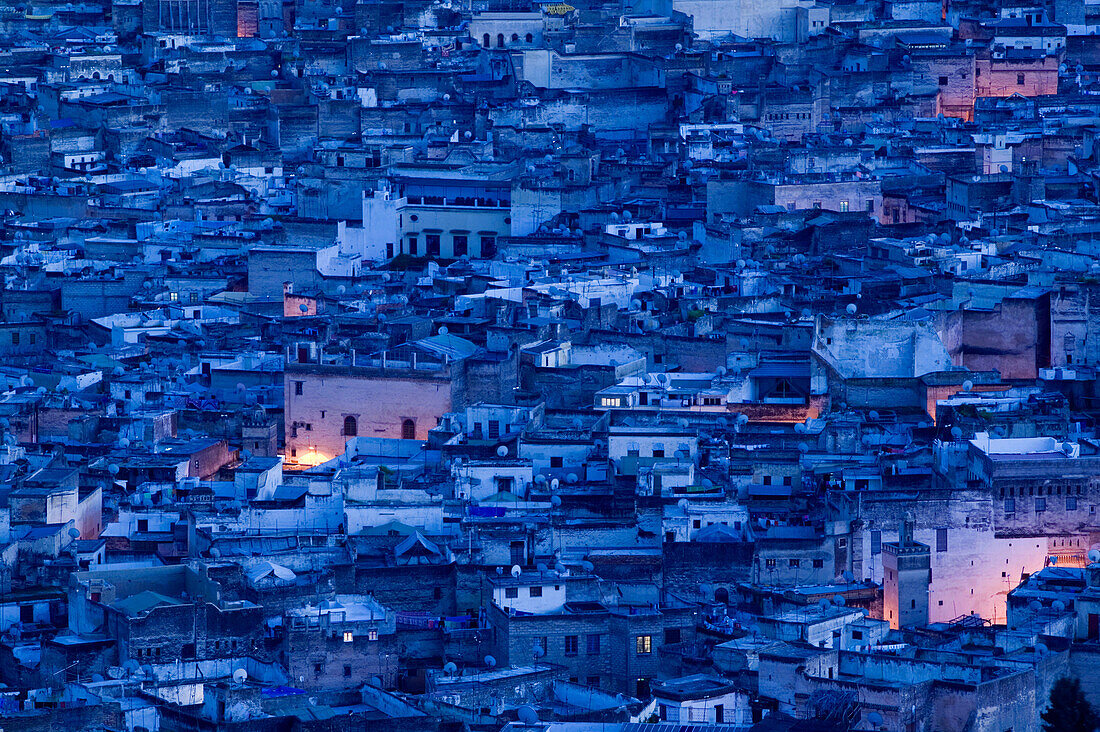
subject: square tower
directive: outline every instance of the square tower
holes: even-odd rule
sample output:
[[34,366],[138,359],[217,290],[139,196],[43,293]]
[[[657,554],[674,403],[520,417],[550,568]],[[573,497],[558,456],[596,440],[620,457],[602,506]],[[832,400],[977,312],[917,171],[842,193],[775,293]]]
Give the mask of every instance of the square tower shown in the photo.
[[912,540],[913,524],[910,518],[902,524],[898,542],[882,543],[882,560],[884,572],[884,618],[893,630],[903,627],[926,625],[929,621],[930,549],[928,545]]

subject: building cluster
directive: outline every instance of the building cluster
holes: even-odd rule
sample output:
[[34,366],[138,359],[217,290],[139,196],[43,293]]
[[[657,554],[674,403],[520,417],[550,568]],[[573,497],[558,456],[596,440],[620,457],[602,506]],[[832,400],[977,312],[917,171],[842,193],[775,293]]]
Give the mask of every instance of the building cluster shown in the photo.
[[1077,677],[1087,700],[1100,700],[1100,0],[642,0],[634,4],[513,0],[13,0],[0,5],[0,720],[4,732],[334,732],[338,730],[559,732],[661,730],[1037,732],[1057,680]]

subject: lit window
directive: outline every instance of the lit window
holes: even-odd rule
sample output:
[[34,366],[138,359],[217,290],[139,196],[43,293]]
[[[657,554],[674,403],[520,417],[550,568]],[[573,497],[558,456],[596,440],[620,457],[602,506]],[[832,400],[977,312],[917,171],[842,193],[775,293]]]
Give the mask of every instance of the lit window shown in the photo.
[[343,639],[345,643],[349,643],[353,642],[354,636],[352,631],[345,631],[343,634]]
[[636,653],[640,655],[650,654],[652,650],[652,638],[648,635],[641,635],[636,637]]

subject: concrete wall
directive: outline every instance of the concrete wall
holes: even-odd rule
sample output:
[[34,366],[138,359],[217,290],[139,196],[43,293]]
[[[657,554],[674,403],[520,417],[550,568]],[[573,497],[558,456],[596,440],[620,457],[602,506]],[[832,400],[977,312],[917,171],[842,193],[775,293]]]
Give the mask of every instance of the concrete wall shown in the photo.
[[[343,453],[347,435],[343,434],[345,418],[349,416],[356,418],[359,436],[401,438],[403,421],[410,419],[415,423],[415,439],[424,440],[443,414],[463,407],[464,396],[460,397],[451,378],[445,374],[397,372],[374,369],[346,369],[291,364],[287,367],[285,379],[285,410],[287,461],[314,464],[325,461]],[[302,394],[296,393],[300,383]]]

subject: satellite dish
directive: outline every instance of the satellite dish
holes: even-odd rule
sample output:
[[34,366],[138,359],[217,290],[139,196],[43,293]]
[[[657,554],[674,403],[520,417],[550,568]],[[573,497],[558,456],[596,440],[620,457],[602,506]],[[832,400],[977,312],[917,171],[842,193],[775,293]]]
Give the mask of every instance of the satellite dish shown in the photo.
[[497,565],[496,569],[496,573],[499,577],[503,575],[503,567]]
[[1036,600],[1031,600],[1028,605],[1029,609],[1033,612],[1038,612],[1043,608],[1040,602]]
[[503,458],[508,456],[508,450],[507,446],[502,445],[497,448],[496,453],[498,457]]
[[555,507],[560,507],[561,503],[561,498],[557,495],[553,495],[550,500],[551,504]]
[[484,659],[484,664],[485,662],[486,667],[491,668],[495,667],[497,662],[495,658],[491,655],[486,655]]
[[233,673],[232,677],[235,683],[240,684],[244,682],[248,677],[247,671],[243,668],[237,668]]
[[874,712],[869,713],[867,717],[868,722],[873,726],[878,727],[883,724],[883,718],[881,714],[873,711]]
[[512,577],[516,577],[517,578],[521,575],[522,571],[521,567],[518,565],[513,565],[510,571]]
[[1090,562],[1093,563],[1100,562],[1100,550],[1096,549],[1092,549],[1088,552],[1087,556]]
[[843,607],[846,603],[845,599],[842,595],[838,594],[833,596],[833,604],[839,607]]
[[1065,603],[1061,600],[1053,600],[1051,607],[1053,611],[1061,613],[1065,611],[1066,607]]
[[523,705],[517,709],[518,720],[527,725],[536,725],[540,723],[536,710],[531,705]]
[[81,535],[81,531],[75,527],[71,527],[68,532],[69,536],[74,539],[79,539]]
[[453,662],[447,662],[443,667],[443,672],[450,676],[452,676],[458,672],[458,666]]

